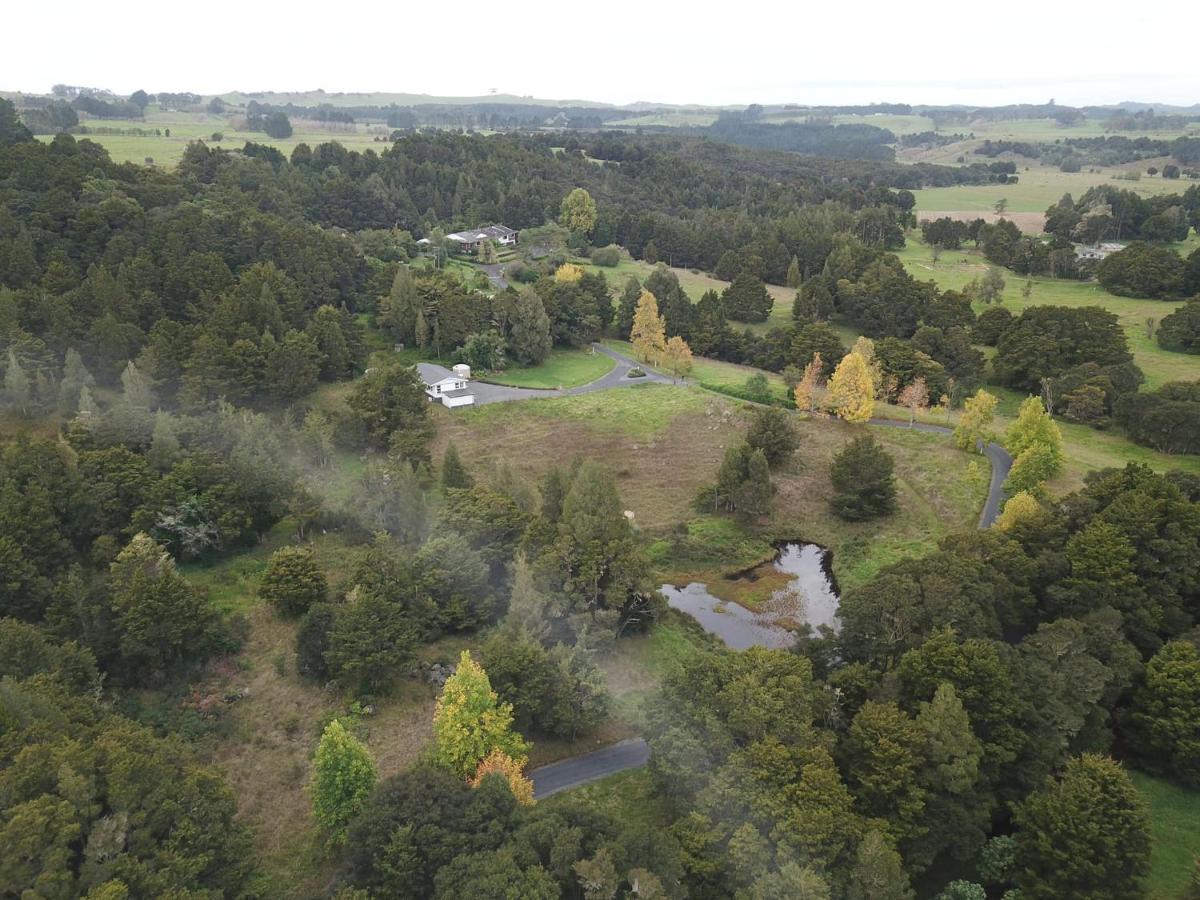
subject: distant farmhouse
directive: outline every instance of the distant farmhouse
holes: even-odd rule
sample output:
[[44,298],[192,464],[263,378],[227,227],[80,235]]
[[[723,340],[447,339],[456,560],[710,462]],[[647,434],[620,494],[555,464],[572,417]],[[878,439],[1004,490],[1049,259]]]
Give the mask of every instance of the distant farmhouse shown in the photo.
[[447,240],[460,244],[463,252],[476,253],[484,242],[492,241],[503,246],[513,245],[517,244],[519,232],[503,225],[492,225],[480,229],[453,233],[446,236]]
[[418,372],[425,386],[427,396],[431,402],[439,402],[446,407],[451,408],[474,405],[475,397],[469,387],[470,367],[464,364],[454,365],[453,371],[432,363],[417,363]]
[[1094,245],[1088,245],[1076,244],[1075,249],[1076,257],[1081,260],[1102,260],[1111,254],[1124,249],[1125,245],[1117,242],[1104,242]]

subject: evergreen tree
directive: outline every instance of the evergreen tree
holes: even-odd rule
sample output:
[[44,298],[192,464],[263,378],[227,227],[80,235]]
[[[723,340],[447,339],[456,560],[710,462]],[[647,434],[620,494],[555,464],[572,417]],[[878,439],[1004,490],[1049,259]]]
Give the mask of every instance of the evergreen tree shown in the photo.
[[343,843],[348,826],[363,808],[376,782],[375,766],[368,749],[345,729],[340,720],[334,719],[324,729],[314,757],[312,794],[314,816],[320,825],[328,831],[334,843]]
[[1135,900],[1145,895],[1143,880],[1149,870],[1151,841],[1146,803],[1119,763],[1102,756],[1087,754],[1069,760],[1059,781],[1049,780],[1015,809],[1017,882],[1022,897],[1031,900],[1057,900],[1068,897],[1096,900]]
[[68,348],[65,355],[63,374],[58,389],[58,410],[64,417],[73,417],[78,411],[78,400],[81,390],[85,387],[92,388],[95,384],[95,379],[85,366],[79,353],[72,348]]
[[388,296],[381,301],[379,315],[380,325],[397,341],[409,346],[416,341],[416,321],[421,302],[418,290],[409,267],[401,264],[397,269]]
[[273,553],[259,585],[259,595],[273,605],[284,616],[297,617],[306,613],[312,605],[325,602],[328,592],[328,584],[311,547],[284,547]]
[[801,286],[802,277],[797,257],[793,255],[789,264],[786,275],[785,282],[787,287],[799,290]]
[[1147,664],[1143,682],[1135,693],[1130,716],[1130,732],[1135,751],[1153,770],[1193,784],[1200,784],[1200,652],[1195,645],[1186,641],[1177,640],[1166,643]]
[[172,415],[164,409],[158,409],[155,414],[151,443],[146,455],[147,462],[157,471],[163,473],[168,472],[182,454]]
[[745,438],[752,449],[761,450],[770,466],[776,468],[788,460],[799,446],[799,439],[788,413],[776,407],[766,407],[755,411],[753,420]]
[[139,368],[130,360],[121,375],[122,391],[122,402],[132,409],[142,412],[150,412],[157,408],[157,401],[154,390],[152,380],[138,369]]
[[453,444],[449,444],[446,449],[443,458],[441,474],[441,484],[443,492],[455,489],[470,488],[474,481],[466,471]]
[[22,416],[28,415],[32,404],[32,386],[29,378],[14,351],[10,349],[8,353],[7,364],[5,371],[3,399],[6,407]]
[[831,468],[831,480],[835,492],[829,503],[835,515],[848,521],[859,521],[890,514],[896,510],[896,488],[894,474],[894,463],[890,455],[876,441],[873,436],[866,435],[855,439],[835,456]]
[[552,347],[551,324],[542,300],[538,293],[530,287],[525,287],[518,295],[513,314],[511,333],[511,341],[513,353],[516,359],[524,365],[538,365],[545,361]]
[[217,616],[204,598],[178,571],[174,561],[165,549],[146,534],[139,532],[117,556],[109,571],[110,601],[118,633],[121,664],[128,672],[140,674],[159,674],[168,671],[189,657],[202,656],[209,647]]
[[872,829],[866,833],[858,845],[850,871],[848,888],[846,894],[847,900],[912,900],[914,895],[900,857],[893,844],[879,829]]
[[761,279],[749,272],[743,271],[735,277],[733,281],[722,293],[723,308],[728,318],[737,321],[751,323],[766,321],[770,313],[773,301]]
[[411,663],[417,641],[417,625],[402,606],[372,592],[359,590],[351,592],[344,603],[336,607],[336,614],[328,636],[328,648],[324,655],[325,664],[330,674],[350,690],[370,693],[386,691],[401,671]]
[[627,280],[620,296],[616,322],[617,328],[617,336],[622,339],[630,339],[630,334],[632,329],[636,310],[642,294],[642,287],[636,277],[630,276]]

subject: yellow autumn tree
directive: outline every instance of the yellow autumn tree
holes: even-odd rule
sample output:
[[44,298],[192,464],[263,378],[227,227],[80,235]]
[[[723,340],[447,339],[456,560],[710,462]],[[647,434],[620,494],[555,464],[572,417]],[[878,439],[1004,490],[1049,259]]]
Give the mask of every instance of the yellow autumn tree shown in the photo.
[[561,204],[561,211],[560,220],[561,224],[570,230],[584,234],[590,234],[595,226],[597,215],[597,208],[595,202],[586,189],[577,186],[565,196]]
[[1006,532],[1022,521],[1037,515],[1041,510],[1041,506],[1033,494],[1027,491],[1020,491],[1012,496],[1006,503],[1001,514],[995,521],[995,527]]
[[512,728],[513,712],[511,704],[500,702],[483,668],[464,649],[455,672],[447,679],[436,705],[433,720],[434,739],[433,759],[464,779],[469,779],[488,755],[498,750],[524,765],[529,746]]
[[859,354],[866,364],[871,377],[875,399],[886,400],[885,379],[882,367],[876,355],[874,342],[866,336],[859,336],[852,347],[850,352]]
[[865,423],[870,419],[874,411],[875,385],[867,362],[859,352],[851,351],[840,362],[829,381],[828,388],[828,406],[832,412],[849,423]]
[[657,361],[665,349],[665,319],[660,315],[656,297],[648,291],[643,290],[636,306],[631,332],[631,338],[635,353],[642,362],[652,363]]
[[523,805],[532,805],[534,801],[532,780],[523,773],[523,764],[499,749],[495,749],[480,762],[470,783],[474,787],[479,787],[485,777],[492,774],[498,774],[506,780],[513,795],[517,802]]
[[686,377],[693,368],[693,355],[689,346],[681,336],[673,336],[666,342],[662,357],[662,362],[665,368],[678,378]]
[[953,439],[956,446],[960,449],[969,451],[977,449],[981,451],[994,437],[992,426],[995,410],[998,402],[997,397],[980,388],[974,395],[966,400],[957,425],[954,430]]
[[805,367],[801,378],[794,390],[795,401],[797,409],[802,412],[812,413],[816,407],[816,392],[820,386],[824,365],[823,361],[819,352],[815,352],[812,359]]
[[554,276],[556,281],[562,283],[575,283],[581,280],[584,274],[583,269],[578,265],[571,263],[563,263],[556,271]]

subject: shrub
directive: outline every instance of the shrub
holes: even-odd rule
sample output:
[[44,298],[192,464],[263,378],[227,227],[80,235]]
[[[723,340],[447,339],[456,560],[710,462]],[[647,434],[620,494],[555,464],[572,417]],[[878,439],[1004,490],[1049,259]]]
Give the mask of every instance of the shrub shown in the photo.
[[619,263],[621,258],[620,249],[614,245],[610,245],[605,247],[594,250],[591,255],[591,261],[594,265],[609,268],[616,267]]
[[273,554],[259,586],[259,595],[269,601],[282,614],[289,617],[296,617],[304,614],[314,605],[326,599],[328,585],[311,549],[306,547],[284,547]]

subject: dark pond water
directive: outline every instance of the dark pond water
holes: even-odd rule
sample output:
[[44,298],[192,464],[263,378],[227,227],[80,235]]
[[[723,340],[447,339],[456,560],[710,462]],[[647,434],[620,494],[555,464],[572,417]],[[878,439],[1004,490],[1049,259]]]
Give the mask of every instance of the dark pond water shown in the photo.
[[778,592],[756,613],[734,603],[723,601],[709,593],[706,584],[696,582],[683,587],[663,585],[661,589],[670,606],[694,617],[706,631],[717,636],[732,649],[745,649],[750,647],[787,648],[795,642],[795,632],[781,623],[799,627],[806,625],[814,632],[823,624],[837,630],[840,624],[837,615],[839,599],[829,570],[829,552],[815,543],[789,542],[780,545],[778,554],[772,564],[777,571],[793,576],[786,588]]

